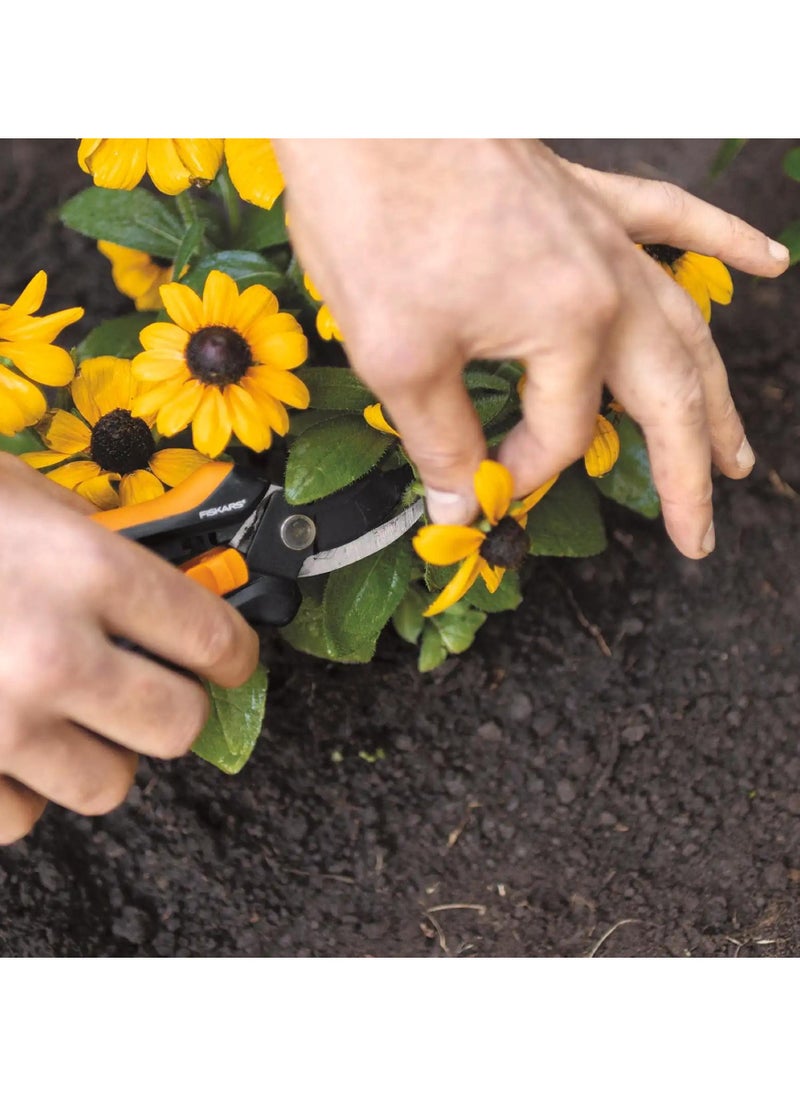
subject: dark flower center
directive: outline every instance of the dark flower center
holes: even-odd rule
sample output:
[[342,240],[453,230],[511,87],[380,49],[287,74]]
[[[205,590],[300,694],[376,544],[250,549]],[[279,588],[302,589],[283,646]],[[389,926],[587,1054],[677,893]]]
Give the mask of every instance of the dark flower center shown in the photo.
[[658,262],[672,266],[685,254],[685,250],[662,244],[647,244],[642,246],[644,251]]
[[92,430],[90,449],[92,458],[104,471],[118,473],[124,475],[140,469],[147,468],[150,458],[155,450],[155,443],[150,429],[145,421],[132,415],[129,410],[117,409],[102,416]]
[[162,269],[168,269],[173,265],[172,260],[153,255],[149,255],[150,262]]
[[490,565],[514,569],[518,568],[527,556],[529,548],[529,540],[525,531],[513,517],[507,516],[502,518],[498,524],[488,532],[480,548],[480,554]]
[[215,325],[202,328],[192,334],[188,342],[185,354],[187,365],[195,378],[208,385],[215,385],[221,388],[229,384],[238,382],[253,364],[252,354],[249,345],[242,335],[230,327]]

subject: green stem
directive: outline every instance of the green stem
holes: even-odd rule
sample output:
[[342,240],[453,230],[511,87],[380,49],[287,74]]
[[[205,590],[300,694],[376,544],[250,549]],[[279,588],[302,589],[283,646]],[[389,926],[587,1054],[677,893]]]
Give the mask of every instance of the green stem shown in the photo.
[[231,235],[234,240],[239,232],[241,226],[242,208],[238,193],[232,184],[227,171],[223,169],[218,174],[217,181]]
[[190,227],[197,219],[190,192],[187,190],[176,195],[176,202],[178,210],[185,227]]

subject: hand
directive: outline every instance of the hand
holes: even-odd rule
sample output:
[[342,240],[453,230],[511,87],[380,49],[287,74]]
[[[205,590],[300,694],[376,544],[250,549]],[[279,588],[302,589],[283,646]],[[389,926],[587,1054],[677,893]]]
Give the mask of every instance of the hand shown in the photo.
[[566,162],[537,141],[448,140],[342,141],[276,141],[286,182],[292,234],[300,258],[342,329],[353,368],[385,405],[424,481],[430,516],[436,521],[463,523],[477,513],[471,478],[485,452],[483,434],[461,378],[463,366],[472,358],[519,358],[526,366],[523,418],[502,443],[498,456],[512,472],[518,495],[531,490],[581,456],[590,443],[604,383],[644,430],[667,531],[680,551],[695,559],[714,547],[711,462],[731,478],[745,477],[755,462],[729,391],[725,368],[697,306],[634,242],[655,242],[712,255],[742,271],[772,278],[787,269],[788,251],[756,229],[671,185],[595,172]]
[[206,721],[209,705],[202,685],[143,656],[120,648],[109,637],[122,637],[173,663],[226,687],[243,683],[254,669],[258,658],[258,639],[238,613],[147,550],[89,521],[92,506],[6,454],[0,454],[0,509],[3,515],[0,555],[0,843],[10,843],[29,832],[49,800],[83,814],[102,814],[121,804],[134,778],[138,752],[165,759],[186,753]]

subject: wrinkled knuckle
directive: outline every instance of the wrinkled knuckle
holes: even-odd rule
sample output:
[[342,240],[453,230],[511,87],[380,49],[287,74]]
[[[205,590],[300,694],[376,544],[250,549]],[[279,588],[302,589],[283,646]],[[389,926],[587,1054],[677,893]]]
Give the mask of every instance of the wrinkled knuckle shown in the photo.
[[612,321],[619,309],[621,300],[619,288],[609,270],[598,263],[580,263],[570,262],[562,266],[554,275],[548,289],[550,304],[557,314],[569,314],[583,325],[604,325]]
[[206,619],[199,627],[194,637],[193,644],[199,669],[212,671],[232,659],[236,650],[239,632],[233,617],[227,613],[215,612],[212,619]]
[[663,221],[670,227],[681,223],[685,219],[687,197],[686,192],[676,185],[665,181],[657,181],[655,191],[662,215]]

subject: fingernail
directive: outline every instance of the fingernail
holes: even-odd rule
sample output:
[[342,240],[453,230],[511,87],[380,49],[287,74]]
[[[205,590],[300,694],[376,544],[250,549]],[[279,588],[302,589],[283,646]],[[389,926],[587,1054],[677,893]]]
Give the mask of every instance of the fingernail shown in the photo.
[[735,458],[737,466],[743,470],[750,470],[753,466],[755,462],[755,455],[746,437],[742,442],[738,450]]
[[426,487],[425,494],[429,519],[436,523],[445,524],[464,524],[469,523],[474,513],[475,506],[473,501],[464,497],[458,493]]
[[712,521],[701,543],[701,551],[706,555],[710,554],[715,549],[715,530],[713,521]]
[[777,261],[784,262],[788,260],[790,255],[789,250],[785,245],[775,240],[769,239],[768,242],[768,250],[772,258],[773,258]]

